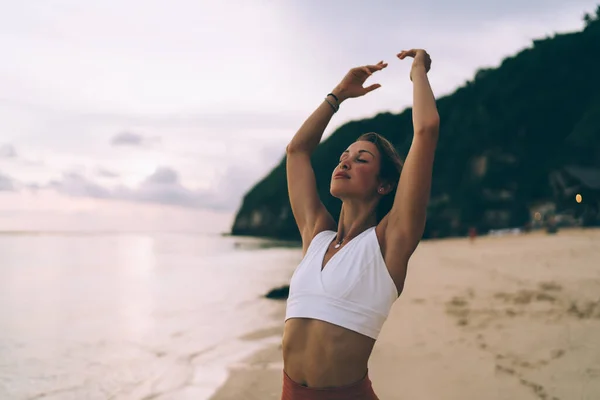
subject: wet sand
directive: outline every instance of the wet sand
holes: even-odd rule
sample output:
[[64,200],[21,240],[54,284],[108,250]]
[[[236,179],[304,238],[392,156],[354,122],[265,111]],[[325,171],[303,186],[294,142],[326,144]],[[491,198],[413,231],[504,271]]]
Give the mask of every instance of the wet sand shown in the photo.
[[[481,237],[471,244],[467,238],[423,242],[411,260],[405,290],[394,306],[374,349],[369,366],[371,380],[380,399],[489,399],[596,400],[600,398],[600,230],[571,230],[561,230],[555,235],[538,232],[519,236]],[[231,366],[230,377],[214,396],[212,400],[248,399],[279,399],[282,377],[280,344],[285,303],[283,302],[273,325],[247,336],[245,340],[273,340],[272,344],[238,364]]]

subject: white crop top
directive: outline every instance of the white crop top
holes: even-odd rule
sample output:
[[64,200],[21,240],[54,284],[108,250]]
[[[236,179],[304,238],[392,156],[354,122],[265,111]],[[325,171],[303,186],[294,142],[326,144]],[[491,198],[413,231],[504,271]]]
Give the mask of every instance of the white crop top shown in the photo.
[[397,289],[385,264],[376,235],[375,227],[371,227],[352,239],[335,254],[331,258],[321,271],[325,253],[336,235],[336,231],[324,231],[317,234],[311,242],[303,259],[294,272],[290,284],[285,320],[292,318],[308,318],[322,320],[362,334],[376,340],[393,304],[398,297]]

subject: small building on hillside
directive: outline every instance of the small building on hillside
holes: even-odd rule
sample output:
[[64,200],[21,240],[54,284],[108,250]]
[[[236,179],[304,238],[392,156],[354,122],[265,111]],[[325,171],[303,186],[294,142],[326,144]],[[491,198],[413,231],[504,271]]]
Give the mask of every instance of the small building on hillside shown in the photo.
[[554,191],[557,213],[572,214],[575,218],[580,218],[583,226],[600,226],[600,169],[587,167],[575,166],[567,166],[550,174],[550,182]]

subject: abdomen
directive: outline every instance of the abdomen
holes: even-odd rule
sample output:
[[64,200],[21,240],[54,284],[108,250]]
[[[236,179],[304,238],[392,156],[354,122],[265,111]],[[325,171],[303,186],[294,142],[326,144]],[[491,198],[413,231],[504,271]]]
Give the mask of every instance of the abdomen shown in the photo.
[[282,343],[284,369],[290,378],[298,383],[317,388],[332,387],[349,385],[362,379],[365,375],[370,354],[375,343],[374,339],[324,321],[302,318],[291,318],[286,321]]

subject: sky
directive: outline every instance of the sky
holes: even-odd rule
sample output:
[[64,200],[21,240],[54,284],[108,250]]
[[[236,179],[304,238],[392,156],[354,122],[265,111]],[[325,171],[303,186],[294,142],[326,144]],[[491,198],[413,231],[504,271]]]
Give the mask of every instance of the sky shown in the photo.
[[385,112],[400,112],[411,104],[412,94],[408,75],[411,61],[395,59],[395,54],[407,48],[425,48],[433,59],[430,81],[437,98],[449,94],[472,77],[478,68],[498,66],[503,59],[531,45],[533,39],[581,29],[583,13],[594,11],[598,0],[508,0],[501,2],[486,0],[431,0],[416,2],[373,0],[367,2],[299,0],[290,1],[106,0],[101,2],[86,0],[0,0],[3,10],[0,14],[0,127],[0,231],[33,230],[153,230],[207,232],[227,232],[244,194],[282,159],[285,147],[304,120],[352,67],[386,61],[390,66],[367,81],[383,86],[365,97],[344,102],[325,132],[325,138],[343,123]]

